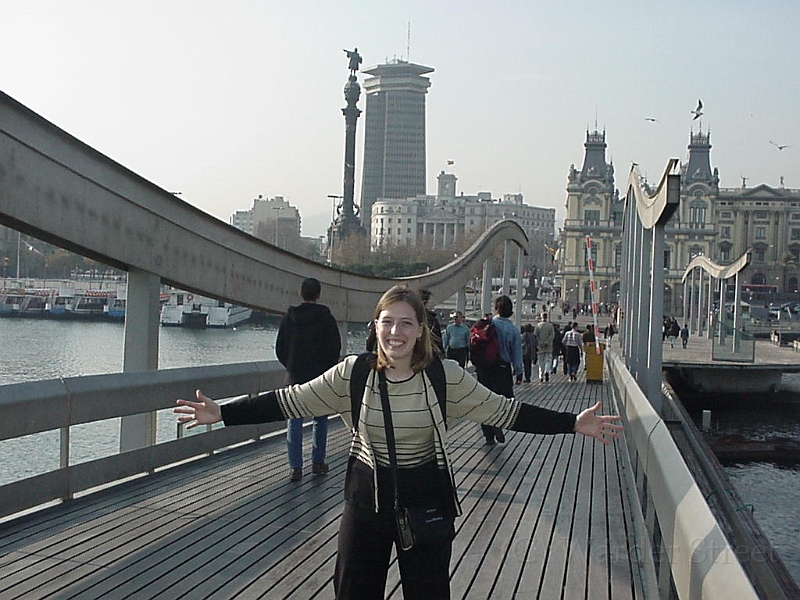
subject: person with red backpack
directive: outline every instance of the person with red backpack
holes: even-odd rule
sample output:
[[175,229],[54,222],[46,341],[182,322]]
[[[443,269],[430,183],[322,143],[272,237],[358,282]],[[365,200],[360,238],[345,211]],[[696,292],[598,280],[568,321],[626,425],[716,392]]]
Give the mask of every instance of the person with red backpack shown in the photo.
[[[483,346],[479,345],[477,335],[470,335],[470,357],[475,366],[478,381],[492,391],[509,398],[513,398],[514,375],[520,383],[523,376],[522,347],[519,329],[509,320],[513,312],[513,304],[508,296],[503,295],[496,298],[494,304],[495,314],[489,322],[480,324],[486,340]],[[505,436],[501,428],[485,424],[480,424],[487,445],[493,445],[497,442],[505,443]],[[477,323],[472,329],[476,329]]]

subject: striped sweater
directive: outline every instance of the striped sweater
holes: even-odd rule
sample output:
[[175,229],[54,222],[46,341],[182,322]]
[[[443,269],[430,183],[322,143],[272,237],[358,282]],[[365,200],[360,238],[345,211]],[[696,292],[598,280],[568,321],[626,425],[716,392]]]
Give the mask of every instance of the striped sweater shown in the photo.
[[[266,422],[300,417],[339,414],[345,423],[352,428],[350,389],[350,376],[356,356],[350,356],[318,377],[306,383],[294,385],[252,398],[246,398],[222,405],[222,416],[226,425]],[[455,485],[447,449],[447,432],[432,383],[423,371],[404,381],[388,383],[399,468],[416,467],[435,458],[439,468],[448,471],[454,492]],[[443,360],[447,400],[446,411],[448,423],[463,418],[505,429],[541,433],[568,433],[574,430],[575,415],[537,408],[492,392],[480,384],[453,360]],[[377,373],[370,371],[366,382],[358,428],[351,443],[350,454],[374,470],[376,465],[389,467],[389,459],[380,398]],[[374,479],[377,510],[377,474]],[[460,514],[456,499],[456,510]]]

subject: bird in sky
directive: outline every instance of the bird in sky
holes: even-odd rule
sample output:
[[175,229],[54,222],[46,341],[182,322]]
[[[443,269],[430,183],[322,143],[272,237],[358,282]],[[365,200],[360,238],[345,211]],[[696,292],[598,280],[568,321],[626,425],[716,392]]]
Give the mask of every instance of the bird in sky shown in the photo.
[[775,146],[780,151],[784,150],[783,149],[791,147],[790,145],[784,144],[778,144],[770,140],[769,143]]
[[651,122],[658,122],[658,119],[650,117],[646,117],[645,120]]
[[695,115],[693,119],[694,121],[703,115],[702,111],[703,107],[702,101],[699,98],[698,101],[697,108],[692,111],[691,110],[691,114]]

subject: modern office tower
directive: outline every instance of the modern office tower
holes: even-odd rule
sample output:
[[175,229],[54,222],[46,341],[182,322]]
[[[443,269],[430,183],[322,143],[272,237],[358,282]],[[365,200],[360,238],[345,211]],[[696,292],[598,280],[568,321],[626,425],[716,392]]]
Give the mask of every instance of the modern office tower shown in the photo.
[[366,94],[364,154],[360,212],[362,224],[369,228],[372,204],[378,199],[405,199],[426,193],[425,95],[430,85],[430,80],[422,75],[434,72],[432,68],[397,59],[362,72],[371,76],[362,83]]

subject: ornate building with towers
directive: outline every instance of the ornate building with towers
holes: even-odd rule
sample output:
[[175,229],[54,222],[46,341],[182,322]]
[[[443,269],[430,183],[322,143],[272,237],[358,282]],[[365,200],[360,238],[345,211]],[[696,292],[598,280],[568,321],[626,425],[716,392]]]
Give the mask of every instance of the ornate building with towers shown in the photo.
[[587,131],[584,146],[585,150],[583,163],[578,170],[571,164],[568,176],[566,214],[558,254],[562,278],[561,299],[571,305],[589,302],[589,277],[587,265],[586,236],[591,236],[595,270],[594,277],[599,293],[598,301],[608,302],[619,293],[619,277],[620,245],[622,237],[622,222],[623,204],[615,187],[614,166],[606,160],[606,132]]
[[[686,267],[694,257],[701,254],[720,264],[729,264],[751,248],[751,263],[743,273],[743,283],[767,288],[780,293],[797,293],[800,274],[800,190],[784,188],[783,177],[776,188],[765,184],[748,187],[744,178],[740,187],[730,188],[719,187],[719,170],[711,165],[711,133],[701,131],[690,133],[687,161],[681,164],[681,195],[679,208],[667,225],[663,263],[665,279],[664,302],[668,314],[680,314],[683,289],[681,280]],[[586,132],[584,163],[579,171],[570,166],[567,189],[566,217],[560,238],[559,270],[563,277],[562,300],[571,305],[590,302],[585,237],[591,235],[595,266],[595,281],[598,292],[597,302],[614,303],[618,300],[621,251],[623,203],[615,187],[613,166],[605,160],[605,132]]]

